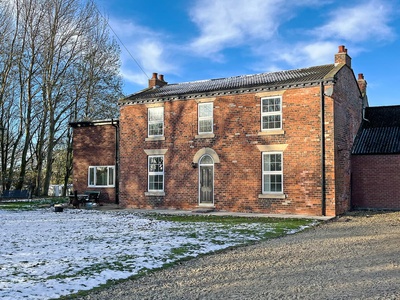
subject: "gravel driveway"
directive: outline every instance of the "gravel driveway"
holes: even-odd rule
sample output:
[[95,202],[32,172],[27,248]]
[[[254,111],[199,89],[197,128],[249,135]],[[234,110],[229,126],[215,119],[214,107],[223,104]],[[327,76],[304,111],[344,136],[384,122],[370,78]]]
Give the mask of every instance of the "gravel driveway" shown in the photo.
[[141,299],[318,299],[400,299],[400,212],[375,214],[370,212],[348,213],[342,217],[301,233],[207,256],[188,261],[181,265],[154,273],[136,280],[130,280],[101,291],[95,292],[83,298],[87,300],[108,299],[126,300]]

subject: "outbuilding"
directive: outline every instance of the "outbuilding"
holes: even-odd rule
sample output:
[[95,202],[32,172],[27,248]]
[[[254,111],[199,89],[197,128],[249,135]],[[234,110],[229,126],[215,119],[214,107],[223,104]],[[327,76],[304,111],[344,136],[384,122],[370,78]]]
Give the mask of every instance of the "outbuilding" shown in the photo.
[[352,207],[358,209],[379,209],[400,210],[400,106],[383,106],[381,107],[366,107],[365,113],[360,130],[355,141],[352,152]]

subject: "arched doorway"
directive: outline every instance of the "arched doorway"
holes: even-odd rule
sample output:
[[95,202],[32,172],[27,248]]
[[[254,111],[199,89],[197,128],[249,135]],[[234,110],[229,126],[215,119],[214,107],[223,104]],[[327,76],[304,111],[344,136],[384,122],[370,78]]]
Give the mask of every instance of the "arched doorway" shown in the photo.
[[200,158],[199,163],[199,206],[214,206],[214,160],[210,155],[206,154]]

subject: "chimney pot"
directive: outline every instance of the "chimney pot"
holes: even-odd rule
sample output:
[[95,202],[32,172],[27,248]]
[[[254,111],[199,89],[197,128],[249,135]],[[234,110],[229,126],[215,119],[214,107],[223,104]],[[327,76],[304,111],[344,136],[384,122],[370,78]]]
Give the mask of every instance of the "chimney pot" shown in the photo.
[[360,91],[362,95],[362,97],[365,97],[366,96],[367,84],[366,80],[364,79],[364,75],[361,73],[359,73],[358,76],[358,80],[357,80]]
[[150,80],[149,78],[149,83],[148,87],[150,88],[161,87],[167,84],[164,79],[164,76],[160,74],[158,77],[158,73],[153,73],[153,76]]
[[335,64],[344,64],[351,68],[351,57],[347,54],[347,50],[344,45],[340,45],[339,48],[339,50],[337,54],[335,54]]
[[338,54],[339,53],[347,53],[347,50],[344,45],[340,45],[339,48]]

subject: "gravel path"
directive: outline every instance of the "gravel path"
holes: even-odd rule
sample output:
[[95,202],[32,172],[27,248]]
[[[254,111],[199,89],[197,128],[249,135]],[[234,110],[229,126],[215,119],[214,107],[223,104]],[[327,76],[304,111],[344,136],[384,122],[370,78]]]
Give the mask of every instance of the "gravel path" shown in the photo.
[[147,299],[324,299],[400,299],[400,212],[375,214],[358,212],[352,213],[335,220],[298,234],[267,241],[251,246],[234,249],[188,261],[179,266],[157,272],[136,280],[130,280],[101,291],[95,292],[81,299],[90,300],[115,299],[122,300]]

